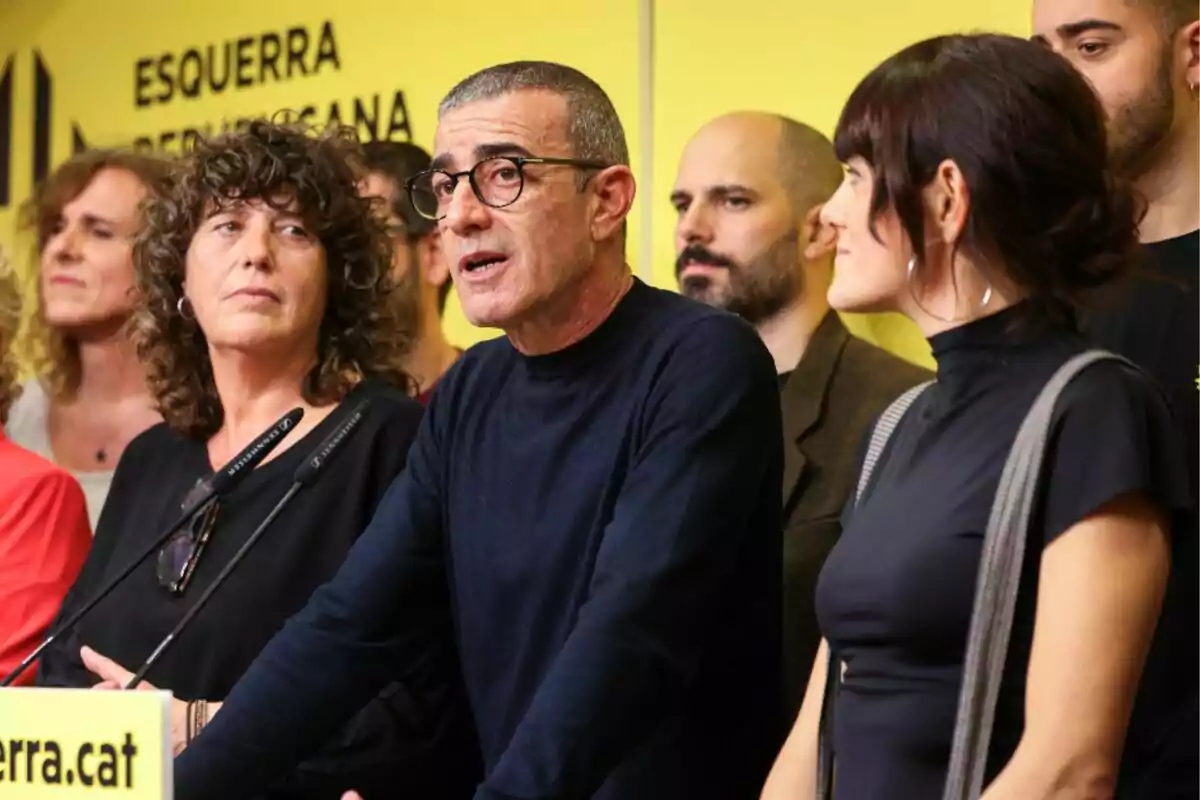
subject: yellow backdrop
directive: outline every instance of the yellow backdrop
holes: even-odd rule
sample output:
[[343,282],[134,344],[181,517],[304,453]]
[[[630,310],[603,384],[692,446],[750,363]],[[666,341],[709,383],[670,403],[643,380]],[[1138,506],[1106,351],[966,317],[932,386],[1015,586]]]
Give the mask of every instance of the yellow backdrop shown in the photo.
[[[0,67],[12,55],[12,179],[14,200],[27,196],[31,183],[35,137],[37,58],[51,77],[50,158],[55,164],[72,153],[76,128],[88,144],[116,144],[147,137],[170,152],[178,152],[186,129],[216,129],[239,118],[287,108],[312,112],[311,119],[320,123],[336,112],[343,123],[359,123],[360,134],[410,138],[427,148],[432,147],[437,101],[460,79],[483,66],[514,59],[547,59],[571,64],[595,78],[609,93],[631,135],[638,131],[637,0],[586,2],[578,0],[508,0],[504,4],[457,2],[449,3],[378,0],[332,3],[315,0],[207,0],[201,3],[165,3],[160,0],[8,0],[0,5]],[[14,242],[15,213],[11,205],[0,209],[0,244],[23,264],[29,260],[28,242]],[[471,328],[454,301],[448,308],[447,329],[452,339],[464,345],[496,333]],[[640,222],[634,219],[629,229],[633,242],[641,238]],[[226,47],[233,52],[231,75],[224,75]],[[200,65],[211,61],[210,48],[216,60],[216,73]],[[404,107],[396,109],[396,93],[402,93]],[[210,91],[208,74],[222,90]]]
[[[0,147],[11,130],[7,206],[0,203],[0,245],[27,266],[28,243],[14,240],[15,205],[29,193],[38,151],[52,167],[80,144],[112,144],[137,140],[176,153],[187,137],[235,123],[238,118],[290,107],[319,122],[335,116],[367,136],[410,138],[428,148],[432,142],[437,101],[455,81],[484,65],[521,58],[558,60],[584,70],[609,91],[625,124],[641,188],[630,228],[630,261],[641,276],[673,288],[672,209],[667,201],[681,147],[696,128],[716,114],[739,108],[785,112],[830,134],[846,95],[869,68],[908,43],[942,32],[982,29],[1027,33],[1030,0],[924,0],[918,5],[879,0],[821,3],[737,0],[511,0],[501,5],[464,0],[442,3],[365,0],[337,5],[311,0],[264,2],[217,0],[175,6],[155,0],[11,0],[0,7],[0,70]],[[853,330],[914,360],[928,362],[928,348],[908,322],[890,317],[849,318]],[[446,324],[452,340],[465,345],[496,333],[470,327],[452,302]],[[6,74],[12,101],[3,96]],[[224,74],[226,51],[233,64]]]

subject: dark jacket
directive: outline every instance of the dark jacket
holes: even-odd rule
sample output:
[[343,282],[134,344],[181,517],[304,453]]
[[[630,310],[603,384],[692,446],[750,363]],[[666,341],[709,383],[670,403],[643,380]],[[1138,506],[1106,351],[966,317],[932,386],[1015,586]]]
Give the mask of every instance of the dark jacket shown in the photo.
[[789,715],[798,712],[821,636],[814,613],[814,591],[823,562],[841,533],[840,514],[857,481],[856,460],[862,439],[872,420],[909,387],[933,377],[933,373],[850,334],[836,313],[830,311],[818,327],[801,360],[781,391],[784,437],[784,469],[782,491],[784,530],[784,694]]

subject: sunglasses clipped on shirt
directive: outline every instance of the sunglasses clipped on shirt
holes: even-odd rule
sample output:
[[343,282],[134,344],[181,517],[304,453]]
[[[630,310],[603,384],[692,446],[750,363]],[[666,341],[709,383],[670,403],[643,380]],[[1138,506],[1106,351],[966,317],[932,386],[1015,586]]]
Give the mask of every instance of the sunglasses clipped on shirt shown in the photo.
[[[213,532],[219,508],[219,499],[215,496],[194,512],[186,525],[174,534],[159,551],[156,570],[159,584],[173,595],[180,596],[185,592],[204,549]],[[181,507],[186,509],[194,500],[203,487],[201,480],[188,494]]]

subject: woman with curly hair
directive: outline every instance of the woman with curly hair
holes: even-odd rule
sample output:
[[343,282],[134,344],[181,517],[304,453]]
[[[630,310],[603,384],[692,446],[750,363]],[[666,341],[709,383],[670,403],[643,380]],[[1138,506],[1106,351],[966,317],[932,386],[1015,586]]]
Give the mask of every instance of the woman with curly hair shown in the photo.
[[[62,600],[80,570],[92,542],[83,493],[74,477],[48,460],[12,442],[0,432],[0,677],[11,671],[40,643]],[[0,425],[5,421],[19,390],[13,345],[20,317],[20,300],[14,276],[0,252]],[[26,674],[21,681],[27,683],[34,677]]]
[[[411,341],[411,322],[392,316],[389,239],[370,203],[357,195],[359,147],[336,130],[313,136],[301,129],[257,120],[246,129],[201,143],[172,173],[169,188],[149,202],[133,253],[138,286],[144,298],[133,319],[133,335],[164,421],[133,440],[118,468],[92,555],[62,609],[65,616],[134,558],[181,512],[190,490],[295,406],[304,410],[303,419],[240,486],[200,508],[188,526],[108,597],[68,640],[46,653],[40,683],[55,686],[122,685],[189,608],[289,488],[298,465],[364,400],[372,401],[364,419],[338,449],[335,463],[291,502],[148,676],[149,683],[174,692],[176,749],[201,728],[274,632],[337,570],[403,465],[422,415],[422,406],[406,394],[410,381],[399,366]],[[444,644],[421,663],[396,666],[404,681],[367,706],[339,740],[282,782],[273,797],[321,797],[361,783],[424,798],[459,797],[440,758],[469,762],[471,737],[448,617],[432,639]]]
[[[1137,247],[1135,198],[1108,171],[1104,116],[1086,80],[1055,54],[1023,39],[994,35],[958,35],[915,43],[881,64],[853,90],[836,129],[835,147],[848,172],[821,216],[838,233],[836,271],[828,299],[839,312],[903,312],[928,336],[938,375],[902,415],[885,448],[859,458],[875,465],[861,498],[845,509],[842,535],[823,566],[814,597],[823,639],[797,720],[762,794],[763,799],[814,797],[822,719],[832,750],[833,796],[840,800],[966,797],[948,778],[957,720],[975,719],[978,707],[960,708],[978,576],[995,574],[984,536],[1001,481],[1007,459],[1033,401],[1062,366],[1091,348],[1078,329],[1079,314],[1124,274]],[[1050,798],[1166,798],[1195,796],[1196,665],[1194,567],[1189,490],[1180,434],[1159,386],[1126,364],[1104,359],[1080,373],[1057,399],[1016,586],[1011,634],[986,747],[982,797],[991,800]]]
[[22,354],[37,378],[26,383],[5,427],[10,440],[66,468],[77,478],[87,497],[91,527],[96,528],[116,465],[129,441],[160,420],[127,329],[135,304],[132,250],[140,202],[163,181],[168,164],[157,157],[116,149],[87,150],[65,161],[40,185],[22,208],[22,227],[34,234],[38,302],[21,345]]

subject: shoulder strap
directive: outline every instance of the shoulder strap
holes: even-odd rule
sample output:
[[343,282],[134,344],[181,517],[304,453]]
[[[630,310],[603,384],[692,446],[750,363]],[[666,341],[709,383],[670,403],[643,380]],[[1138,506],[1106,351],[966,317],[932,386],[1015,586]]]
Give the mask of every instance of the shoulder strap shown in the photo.
[[933,381],[926,381],[910,388],[892,402],[879,417],[873,429],[867,451],[861,468],[855,495],[856,504],[860,502],[883,451],[901,419],[924,390],[932,385]]
[[[890,404],[880,416],[872,429],[867,451],[862,464],[855,494],[855,504],[860,502],[883,451],[903,416],[923,391],[932,385],[934,381],[927,381],[910,388]],[[830,647],[826,679],[818,731],[818,755],[816,793],[817,800],[828,800],[832,799],[833,753],[831,741],[832,719],[832,699],[839,681],[840,668],[838,659]]]
[[1103,350],[1091,350],[1073,357],[1057,370],[1037,397],[1019,429],[1002,472],[986,530],[978,574],[953,741],[943,800],[977,800],[982,790],[997,699],[1004,671],[1031,516],[1038,497],[1044,457],[1057,401],[1070,382],[1085,369],[1101,361],[1115,360],[1137,370],[1130,361]]

